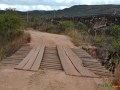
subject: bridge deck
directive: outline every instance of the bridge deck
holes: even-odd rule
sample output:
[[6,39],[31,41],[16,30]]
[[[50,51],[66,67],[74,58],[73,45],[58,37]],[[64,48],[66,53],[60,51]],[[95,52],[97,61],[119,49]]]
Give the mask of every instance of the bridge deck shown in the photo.
[[44,47],[46,46],[42,44],[40,45],[32,48],[32,49],[28,47],[23,47],[16,52],[11,56],[1,61],[0,60],[0,64],[9,65],[13,65],[13,64],[17,65],[13,68],[23,70],[35,71],[38,71],[40,69],[47,69],[60,70],[64,70],[64,72],[68,75],[78,76],[93,77],[109,76],[113,76],[109,71],[105,69],[105,67],[101,65],[101,63],[97,60],[91,57],[87,52],[80,48],[78,49],[72,49],[68,47],[64,46],[57,45],[57,47]]
[[15,67],[15,69],[19,69],[28,70],[37,71],[39,68],[43,55],[45,46],[44,45],[40,45],[38,46],[33,48],[27,56]]

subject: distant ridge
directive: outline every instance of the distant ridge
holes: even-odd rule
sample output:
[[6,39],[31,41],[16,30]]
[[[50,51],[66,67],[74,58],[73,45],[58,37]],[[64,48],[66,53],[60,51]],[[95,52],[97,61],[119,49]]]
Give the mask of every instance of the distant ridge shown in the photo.
[[[49,17],[53,17],[55,14],[55,17],[64,17],[62,16],[66,17],[70,17],[81,16],[89,16],[93,15],[108,14],[113,14],[115,13],[116,15],[120,15],[120,5],[76,5],[69,8],[66,8],[62,10],[50,11],[45,11],[41,10],[43,11],[36,10],[27,12],[30,14],[28,15],[34,16]],[[20,11],[18,12],[22,15],[26,15],[26,12],[20,12]],[[1,10],[0,13],[1,13],[5,12]]]

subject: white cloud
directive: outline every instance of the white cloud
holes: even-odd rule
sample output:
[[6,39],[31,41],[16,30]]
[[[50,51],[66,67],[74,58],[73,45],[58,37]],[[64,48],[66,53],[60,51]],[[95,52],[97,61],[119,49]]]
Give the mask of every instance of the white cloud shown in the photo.
[[15,9],[23,11],[30,10],[56,10],[65,8],[75,5],[82,5],[80,4],[92,5],[99,4],[97,5],[102,4],[120,4],[120,0],[0,0],[0,8],[4,10],[6,8],[17,8]]
[[0,8],[1,10],[5,10],[7,8],[15,8],[17,10],[22,11],[35,10],[55,10],[67,8],[67,6],[56,6],[42,5],[29,5],[31,6],[27,5],[10,5],[4,4],[0,4]]
[[5,10],[3,9],[9,8],[9,5],[4,4],[0,4],[0,9]]

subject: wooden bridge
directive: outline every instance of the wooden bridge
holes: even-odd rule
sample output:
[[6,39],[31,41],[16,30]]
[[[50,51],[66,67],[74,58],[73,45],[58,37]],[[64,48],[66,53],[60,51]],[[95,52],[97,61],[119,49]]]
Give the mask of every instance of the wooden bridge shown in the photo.
[[107,76],[113,76],[109,71],[104,68],[104,66],[101,66],[101,65],[100,61],[93,58],[85,51],[81,48],[78,49],[66,47],[67,46],[58,45],[55,47],[47,47],[43,44],[41,44],[32,48],[28,45],[26,45],[22,47],[13,55],[1,61],[0,63],[4,65],[15,65],[14,69],[20,70],[31,71],[37,71],[41,69],[59,70],[63,71],[68,75],[76,76],[89,77],[97,78]]

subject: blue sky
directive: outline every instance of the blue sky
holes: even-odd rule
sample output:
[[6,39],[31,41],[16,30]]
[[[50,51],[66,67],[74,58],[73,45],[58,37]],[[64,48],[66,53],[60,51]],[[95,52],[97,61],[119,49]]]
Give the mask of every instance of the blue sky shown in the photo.
[[0,9],[5,10],[3,9],[10,8],[16,8],[16,9],[21,11],[34,10],[55,10],[67,8],[74,5],[94,5],[98,4],[96,5],[105,4],[116,4],[120,5],[120,0],[0,0]]

